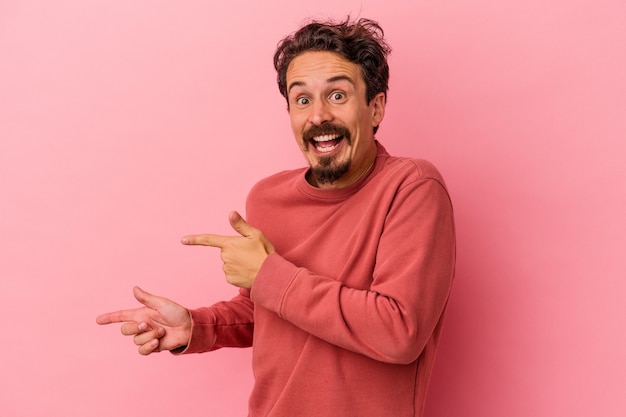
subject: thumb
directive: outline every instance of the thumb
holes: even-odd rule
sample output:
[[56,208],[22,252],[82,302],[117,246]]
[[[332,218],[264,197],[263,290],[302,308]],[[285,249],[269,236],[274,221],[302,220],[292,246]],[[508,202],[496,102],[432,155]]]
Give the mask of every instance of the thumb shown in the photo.
[[153,309],[157,309],[164,304],[164,298],[156,296],[143,290],[140,287],[136,286],[133,289],[133,293],[136,299],[142,304],[149,308]]
[[255,229],[247,223],[243,217],[236,211],[231,212],[229,217],[229,221],[233,229],[238,232],[242,236],[249,237]]

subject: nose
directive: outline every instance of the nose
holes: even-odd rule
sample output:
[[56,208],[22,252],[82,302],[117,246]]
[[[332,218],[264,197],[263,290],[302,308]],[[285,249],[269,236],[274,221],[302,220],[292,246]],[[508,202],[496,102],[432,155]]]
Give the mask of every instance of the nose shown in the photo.
[[315,125],[321,125],[322,123],[331,121],[333,118],[329,105],[325,100],[315,100],[310,107],[309,122]]

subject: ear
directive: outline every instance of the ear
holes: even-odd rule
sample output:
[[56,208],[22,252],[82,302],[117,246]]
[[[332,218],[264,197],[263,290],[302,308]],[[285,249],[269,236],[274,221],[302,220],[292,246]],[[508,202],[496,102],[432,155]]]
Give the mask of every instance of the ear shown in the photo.
[[379,92],[370,102],[370,106],[372,113],[372,126],[374,127],[379,126],[383,119],[384,118],[386,101],[385,95],[383,92]]

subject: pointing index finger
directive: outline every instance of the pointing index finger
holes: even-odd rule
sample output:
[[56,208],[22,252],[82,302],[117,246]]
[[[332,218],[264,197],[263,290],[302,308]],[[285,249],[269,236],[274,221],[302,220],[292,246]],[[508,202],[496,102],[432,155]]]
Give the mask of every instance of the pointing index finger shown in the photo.
[[184,236],[181,240],[182,243],[186,245],[197,245],[208,246],[212,247],[223,248],[228,238],[229,237],[224,236],[209,234],[203,234],[199,235],[192,235]]
[[136,314],[140,309],[130,309],[128,310],[121,310],[113,312],[101,314],[96,319],[97,324],[107,324],[127,322],[136,321]]

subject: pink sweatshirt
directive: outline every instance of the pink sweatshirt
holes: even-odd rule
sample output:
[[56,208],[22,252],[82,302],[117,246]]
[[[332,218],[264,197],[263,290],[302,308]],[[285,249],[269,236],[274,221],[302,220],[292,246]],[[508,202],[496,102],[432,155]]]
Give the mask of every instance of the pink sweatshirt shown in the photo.
[[454,276],[455,240],[452,207],[443,181],[437,170],[427,161],[390,156],[380,144],[373,170],[356,184],[340,190],[323,190],[312,187],[304,179],[305,169],[279,173],[259,182],[249,193],[246,220],[265,234],[277,250],[266,259],[250,291],[242,290],[233,300],[191,311],[193,323],[192,337],[185,353],[209,351],[228,346],[236,347],[253,346],[253,369],[255,381],[249,404],[249,417],[421,417],[445,308]]

